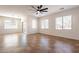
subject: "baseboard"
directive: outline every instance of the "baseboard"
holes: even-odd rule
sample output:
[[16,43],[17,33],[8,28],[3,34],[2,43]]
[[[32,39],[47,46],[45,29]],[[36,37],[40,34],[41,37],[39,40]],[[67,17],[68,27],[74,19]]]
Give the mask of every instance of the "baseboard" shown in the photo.
[[26,34],[29,35],[40,34],[42,33],[28,33],[30,34]]
[[68,39],[75,40],[79,40],[77,39],[69,38],[60,36],[54,35],[52,35],[44,33],[38,33],[40,34],[52,36],[63,38]]

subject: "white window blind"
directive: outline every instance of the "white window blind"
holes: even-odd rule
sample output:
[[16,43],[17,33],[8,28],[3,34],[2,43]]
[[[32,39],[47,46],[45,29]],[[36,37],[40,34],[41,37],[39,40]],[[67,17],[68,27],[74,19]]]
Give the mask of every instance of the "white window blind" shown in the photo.
[[71,16],[63,16],[63,29],[71,29],[71,24],[72,20],[71,22]]
[[18,24],[17,20],[4,20],[4,29],[17,29],[18,25]]
[[72,16],[70,14],[69,16],[65,16],[59,17],[56,18],[56,29],[72,29],[72,26],[71,28],[72,24],[72,19],[71,18]]
[[57,19],[56,17],[56,29],[62,29],[62,17],[58,17]]
[[48,19],[44,20],[41,20],[41,28],[44,29],[48,29]]
[[32,20],[32,28],[35,29],[37,28],[37,20]]

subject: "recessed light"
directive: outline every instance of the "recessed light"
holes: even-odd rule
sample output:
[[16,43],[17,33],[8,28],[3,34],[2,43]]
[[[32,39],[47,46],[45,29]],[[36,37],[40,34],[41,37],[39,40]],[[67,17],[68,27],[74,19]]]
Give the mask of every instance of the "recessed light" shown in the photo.
[[58,10],[63,10],[65,8],[61,8]]

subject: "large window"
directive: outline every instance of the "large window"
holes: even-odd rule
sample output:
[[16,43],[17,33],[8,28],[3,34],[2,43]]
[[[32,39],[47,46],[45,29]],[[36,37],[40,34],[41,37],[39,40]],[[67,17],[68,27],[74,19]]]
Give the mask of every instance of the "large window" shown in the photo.
[[72,21],[71,19],[71,15],[67,16],[63,16],[59,17],[56,18],[56,29],[72,29],[71,25]]
[[44,29],[48,29],[48,19],[44,19],[46,20],[41,20],[41,28]]
[[32,28],[35,29],[37,28],[37,20],[33,19],[35,20],[32,20]]
[[56,20],[56,29],[62,29],[62,17],[57,17]]
[[4,20],[4,29],[17,29],[18,25],[17,20]]

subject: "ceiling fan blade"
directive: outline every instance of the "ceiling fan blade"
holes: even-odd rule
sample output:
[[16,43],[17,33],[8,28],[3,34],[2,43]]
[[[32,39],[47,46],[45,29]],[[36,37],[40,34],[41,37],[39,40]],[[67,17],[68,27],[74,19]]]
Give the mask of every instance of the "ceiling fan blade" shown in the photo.
[[39,9],[40,9],[44,6],[40,5]]
[[41,5],[36,8],[40,9],[42,8],[42,5]]
[[43,8],[45,9],[41,9],[40,11],[47,10],[49,8]]
[[33,5],[32,8],[35,8],[33,9],[37,10]]
[[47,11],[41,11],[44,12],[49,12]]

